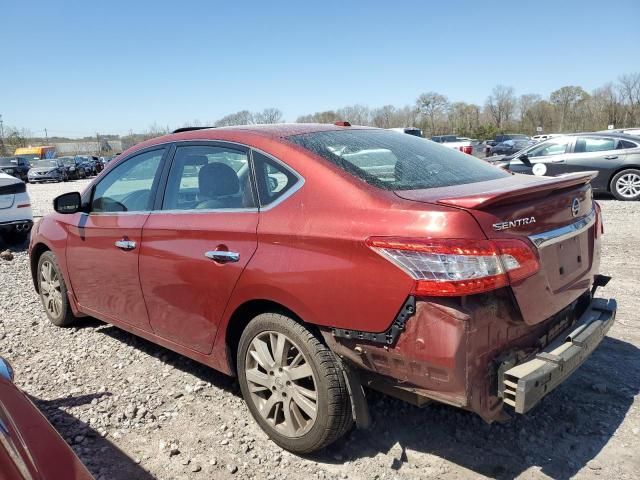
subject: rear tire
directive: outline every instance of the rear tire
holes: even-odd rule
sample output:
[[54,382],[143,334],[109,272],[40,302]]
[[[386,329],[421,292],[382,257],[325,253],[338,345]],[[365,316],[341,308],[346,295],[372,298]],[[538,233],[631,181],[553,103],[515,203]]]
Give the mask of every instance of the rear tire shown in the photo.
[[55,325],[59,327],[67,327],[73,324],[77,319],[73,314],[67,294],[67,288],[59,266],[55,256],[51,251],[46,251],[41,256],[38,262],[37,275],[38,289],[42,303],[48,318]]
[[640,200],[640,170],[636,169],[626,169],[616,174],[611,180],[610,187],[611,192],[616,199],[624,201]]
[[298,454],[307,454],[321,449],[334,442],[348,431],[353,422],[350,398],[342,368],[332,351],[302,324],[282,314],[266,313],[256,317],[247,325],[240,339],[237,357],[237,371],[242,394],[254,419],[275,443],[285,449]]

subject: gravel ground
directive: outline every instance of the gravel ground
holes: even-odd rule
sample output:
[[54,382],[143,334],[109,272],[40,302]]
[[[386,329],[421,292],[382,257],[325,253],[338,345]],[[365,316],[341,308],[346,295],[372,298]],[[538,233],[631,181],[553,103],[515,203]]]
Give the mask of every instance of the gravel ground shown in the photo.
[[[269,441],[252,419],[242,400],[235,381],[179,355],[96,320],[84,320],[78,328],[58,329],[49,324],[31,284],[26,247],[13,248],[15,259],[0,262],[0,310],[6,333],[0,343],[0,350],[15,366],[17,384],[28,393],[98,479],[107,479],[334,478],[374,479],[461,478],[638,478],[640,466],[637,443],[640,439],[640,350],[640,299],[637,294],[640,270],[636,248],[640,240],[640,203],[624,203],[602,198],[605,222],[605,244],[602,270],[615,278],[600,294],[617,298],[619,305],[618,320],[603,343],[581,369],[530,414],[503,425],[488,425],[472,414],[435,403],[420,409],[374,393],[368,396],[374,421],[370,431],[354,431],[320,454],[304,458],[287,453]],[[54,195],[82,187],[87,181],[53,185],[29,185],[35,216],[49,212]]]

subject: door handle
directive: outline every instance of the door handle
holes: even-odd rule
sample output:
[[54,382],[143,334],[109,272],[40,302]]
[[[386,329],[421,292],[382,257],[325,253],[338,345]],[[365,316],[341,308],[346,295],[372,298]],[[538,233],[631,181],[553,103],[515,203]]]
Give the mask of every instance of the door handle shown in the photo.
[[618,159],[617,158],[619,157],[616,155],[612,155],[608,156],[603,157],[608,160]]
[[552,159],[552,163],[563,163],[566,161],[563,159]]
[[238,262],[240,258],[240,254],[236,252],[225,251],[221,250],[215,250],[213,251],[207,251],[204,255],[208,258],[213,260],[219,263],[233,263]]
[[123,250],[127,251],[132,250],[136,248],[136,242],[125,239],[123,239],[115,242],[115,246],[120,249]]

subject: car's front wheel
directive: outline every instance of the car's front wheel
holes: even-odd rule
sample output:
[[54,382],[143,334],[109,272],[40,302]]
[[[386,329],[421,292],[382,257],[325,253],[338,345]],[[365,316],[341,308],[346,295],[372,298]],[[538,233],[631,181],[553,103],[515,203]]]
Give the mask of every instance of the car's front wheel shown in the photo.
[[640,170],[636,169],[626,169],[615,175],[611,181],[610,188],[613,195],[619,200],[636,200],[640,199]]
[[67,288],[59,266],[55,256],[52,252],[48,251],[43,253],[39,259],[37,273],[38,289],[42,303],[48,318],[55,325],[61,327],[66,327],[71,325],[76,319],[72,311],[70,303],[67,296]]
[[283,448],[295,453],[304,454],[318,450],[332,443],[344,434],[352,424],[351,404],[342,368],[332,351],[302,324],[285,315],[269,313],[256,316],[248,325],[241,336],[237,357],[237,371],[243,396],[254,418],[271,439]]

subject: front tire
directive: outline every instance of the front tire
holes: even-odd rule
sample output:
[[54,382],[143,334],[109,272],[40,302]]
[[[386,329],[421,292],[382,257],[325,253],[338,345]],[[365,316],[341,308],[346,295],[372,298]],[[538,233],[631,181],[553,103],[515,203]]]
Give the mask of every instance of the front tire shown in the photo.
[[640,200],[640,170],[636,169],[626,169],[615,175],[611,181],[610,188],[611,192],[616,199],[625,201]]
[[285,449],[298,454],[307,454],[323,448],[340,438],[353,425],[351,404],[342,368],[332,351],[304,326],[288,316],[267,312],[256,317],[248,324],[241,337],[237,355],[237,371],[242,394],[254,419],[275,443]]
[[61,327],[67,327],[71,325],[75,322],[76,318],[73,314],[67,294],[67,288],[55,255],[49,251],[45,251],[39,259],[37,273],[38,277],[38,289],[42,303],[48,318],[55,325]]

